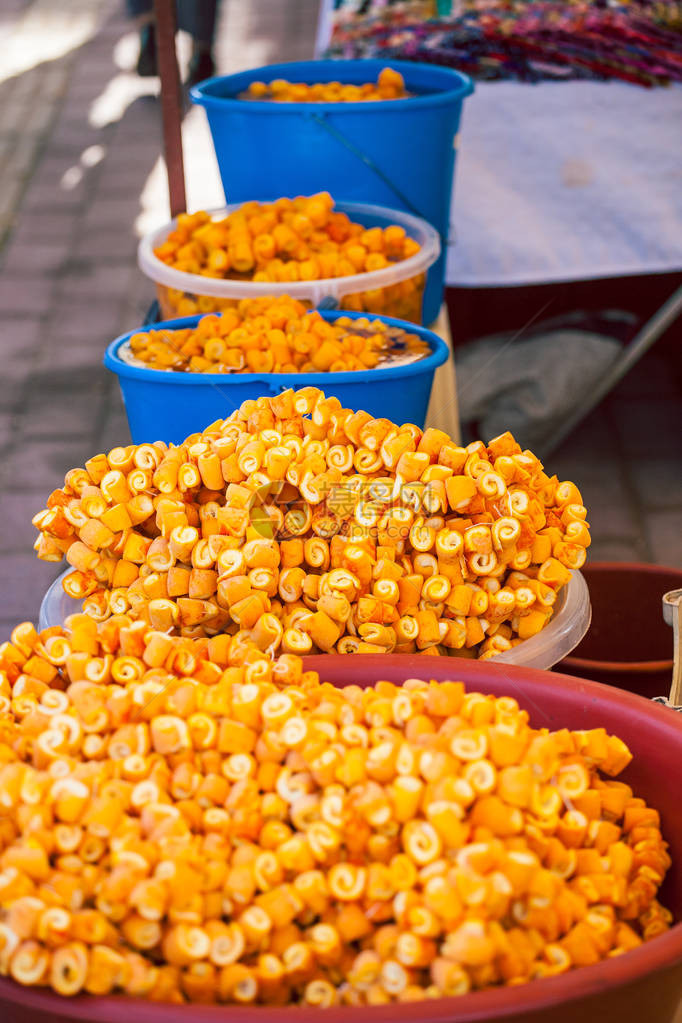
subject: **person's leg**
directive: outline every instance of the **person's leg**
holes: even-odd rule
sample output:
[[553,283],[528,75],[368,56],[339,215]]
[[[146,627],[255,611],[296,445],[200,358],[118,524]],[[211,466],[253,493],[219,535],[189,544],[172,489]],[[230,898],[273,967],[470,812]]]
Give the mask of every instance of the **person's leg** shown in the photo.
[[178,0],[179,26],[190,34],[197,45],[208,50],[212,47],[214,38],[218,4],[217,0]]
[[150,77],[157,74],[156,38],[154,22],[153,0],[126,0],[126,7],[129,18],[136,21],[140,29],[140,51],[136,68],[137,74],[143,77]]
[[190,64],[187,83],[191,85],[213,75],[215,70],[212,52],[217,16],[218,0],[179,0],[179,25],[193,37],[193,53]]
[[129,19],[133,20],[142,19],[146,21],[152,18],[153,12],[153,4],[152,0],[126,0],[126,9]]

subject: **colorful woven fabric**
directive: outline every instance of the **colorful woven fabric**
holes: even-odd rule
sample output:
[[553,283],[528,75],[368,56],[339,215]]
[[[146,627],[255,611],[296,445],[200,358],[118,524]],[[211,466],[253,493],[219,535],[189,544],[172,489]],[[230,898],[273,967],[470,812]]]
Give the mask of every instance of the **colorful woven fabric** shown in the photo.
[[577,78],[622,80],[648,87],[682,82],[682,4],[677,0],[609,4],[550,0],[482,0],[458,4],[341,0],[336,9],[331,41],[325,56],[395,58],[442,64],[466,72],[478,80],[513,79],[528,81]]

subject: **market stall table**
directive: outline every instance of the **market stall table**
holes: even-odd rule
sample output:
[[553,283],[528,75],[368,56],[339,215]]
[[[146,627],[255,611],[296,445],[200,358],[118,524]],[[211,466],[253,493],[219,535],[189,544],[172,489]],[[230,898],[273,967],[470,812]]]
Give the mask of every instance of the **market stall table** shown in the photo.
[[679,270],[682,266],[682,195],[680,172],[682,161],[682,87],[647,90],[624,83],[572,82],[529,85],[512,82],[478,83],[465,108],[460,136],[447,268],[447,284],[462,286],[504,286]]
[[[680,175],[682,160],[682,87],[649,90],[618,82],[569,82],[529,85],[512,82],[478,83],[465,111],[459,146],[446,279],[450,286],[500,288],[679,271],[682,266],[682,193]],[[682,289],[678,289],[625,348],[610,372],[582,402],[566,425],[564,436],[619,381],[682,311]],[[491,294],[491,301],[505,301],[503,296]]]

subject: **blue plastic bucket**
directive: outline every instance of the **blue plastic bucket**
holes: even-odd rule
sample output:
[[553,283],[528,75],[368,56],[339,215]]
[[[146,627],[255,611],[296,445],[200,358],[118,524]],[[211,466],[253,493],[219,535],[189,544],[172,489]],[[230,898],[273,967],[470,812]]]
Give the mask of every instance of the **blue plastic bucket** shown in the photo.
[[[402,327],[427,341],[431,348],[431,355],[411,364],[364,371],[273,374],[197,374],[150,369],[124,361],[118,353],[121,348],[139,329],[123,335],[110,344],[104,356],[104,365],[118,376],[133,443],[139,444],[158,440],[178,444],[191,434],[200,431],[216,420],[226,418],[246,400],[309,386],[318,387],[328,395],[336,396],[345,408],[365,410],[377,418],[386,418],[397,423],[412,422],[421,428],[424,424],[435,370],[447,360],[449,353],[448,345],[433,332],[393,318],[375,317],[392,326]],[[152,325],[149,329],[180,329],[196,326],[201,316],[192,316]],[[331,322],[341,315],[359,319],[363,314],[333,312],[321,314]]]
[[[276,193],[288,197],[328,190],[335,199],[375,203],[412,212],[434,225],[441,235],[441,257],[429,273],[424,306],[424,321],[431,324],[438,315],[444,284],[447,239],[459,124],[463,100],[474,91],[470,78],[449,68],[411,62],[372,60],[337,60],[282,63],[204,81],[190,90],[192,101],[205,107],[227,201],[231,203],[263,198]],[[375,80],[386,65],[401,72],[412,98],[351,103],[285,103],[236,99],[254,81],[270,81],[276,78],[305,83],[335,81],[356,84]]]

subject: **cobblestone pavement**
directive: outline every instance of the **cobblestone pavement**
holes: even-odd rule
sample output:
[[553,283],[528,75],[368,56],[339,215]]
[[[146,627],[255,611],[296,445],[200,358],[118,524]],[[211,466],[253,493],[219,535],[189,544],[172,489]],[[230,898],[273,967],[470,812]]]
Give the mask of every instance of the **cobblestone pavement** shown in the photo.
[[[4,637],[17,619],[37,617],[41,597],[61,567],[38,562],[31,548],[36,533],[29,521],[69,468],[130,438],[116,383],[100,365],[104,348],[115,335],[140,323],[153,297],[152,288],[136,269],[135,254],[138,234],[163,222],[168,214],[155,79],[139,80],[131,71],[137,56],[135,34],[124,18],[122,0],[4,0],[0,17],[4,51],[0,74],[0,307],[2,311],[0,401],[0,634]],[[682,398],[661,357],[654,353],[640,364],[609,401],[594,413],[551,459],[551,469],[580,483],[590,510],[595,558],[657,561],[682,567]],[[223,0],[217,56],[222,73],[283,59],[302,59],[312,56],[317,0]],[[219,205],[223,198],[202,110],[192,109],[184,124],[189,207]]]

